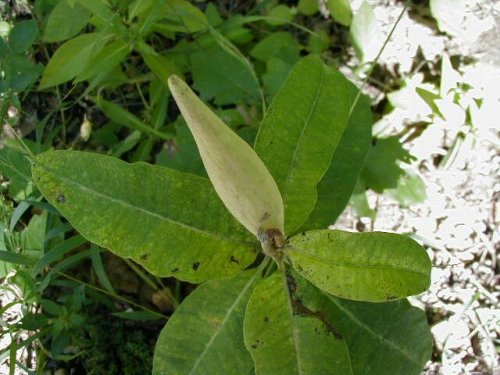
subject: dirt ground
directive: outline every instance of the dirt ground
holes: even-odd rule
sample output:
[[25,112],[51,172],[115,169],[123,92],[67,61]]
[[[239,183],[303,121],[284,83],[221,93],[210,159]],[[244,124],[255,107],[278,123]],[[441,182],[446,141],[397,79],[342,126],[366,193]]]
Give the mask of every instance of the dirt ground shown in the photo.
[[[352,207],[348,208],[334,227],[339,228],[391,231],[410,234],[425,245],[433,262],[432,284],[427,292],[410,301],[425,309],[431,326],[435,344],[433,357],[422,374],[465,374],[500,374],[499,350],[500,340],[499,236],[500,187],[499,170],[500,162],[499,149],[500,89],[495,85],[495,110],[486,127],[467,135],[454,160],[445,167],[436,167],[436,163],[452,145],[456,131],[451,124],[432,124],[441,126],[429,130],[404,146],[418,158],[408,168],[421,177],[427,188],[427,199],[423,203],[404,208],[388,196],[369,193],[369,202],[378,212],[375,220],[358,216]],[[402,77],[416,75],[413,63],[418,52],[428,61],[438,60],[445,52],[450,56],[461,55],[470,60],[469,64],[460,64],[458,69],[465,75],[475,75],[484,81],[483,89],[488,86],[488,81],[500,83],[500,6],[493,1],[469,1],[463,25],[467,24],[467,17],[482,21],[483,31],[472,36],[464,26],[464,34],[452,37],[439,33],[432,24],[426,25],[426,14],[410,13],[404,15],[381,58],[388,71],[398,71]],[[411,107],[405,110],[396,110],[383,118],[375,127],[389,129],[388,133],[397,133],[406,125],[422,121],[422,113]],[[401,2],[375,0],[370,2],[374,7],[383,35],[387,35],[402,8]],[[369,86],[367,92],[376,100],[381,100],[381,94]]]

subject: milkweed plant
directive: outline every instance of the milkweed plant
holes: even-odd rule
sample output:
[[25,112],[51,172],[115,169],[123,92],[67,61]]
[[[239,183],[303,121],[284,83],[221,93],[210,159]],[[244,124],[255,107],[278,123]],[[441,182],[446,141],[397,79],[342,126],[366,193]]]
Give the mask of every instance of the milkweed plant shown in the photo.
[[323,374],[419,374],[431,354],[432,340],[424,312],[410,305],[406,297],[421,293],[429,287],[431,263],[425,249],[408,236],[383,232],[361,233],[325,229],[347,204],[371,143],[371,121],[369,99],[357,93],[357,88],[335,69],[326,65],[316,56],[310,55],[298,61],[267,111],[259,129],[253,148],[220,120],[180,77],[169,76],[169,88],[194,138],[208,178],[145,163],[130,164],[109,156],[80,151],[49,151],[34,157],[32,170],[34,180],[45,197],[84,237],[122,257],[131,258],[155,275],[200,284],[175,311],[160,334],[154,354],[153,374],[256,374],[260,375]]

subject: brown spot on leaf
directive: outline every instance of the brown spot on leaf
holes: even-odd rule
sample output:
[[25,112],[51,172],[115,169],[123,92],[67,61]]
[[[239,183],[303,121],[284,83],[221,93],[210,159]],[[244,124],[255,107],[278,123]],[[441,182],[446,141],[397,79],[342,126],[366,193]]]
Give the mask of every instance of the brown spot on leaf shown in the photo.
[[260,340],[256,340],[254,344],[251,345],[252,349],[256,349],[263,343]]
[[149,253],[145,253],[141,255],[139,259],[144,262],[148,260],[150,258],[151,254]]
[[234,256],[231,256],[230,258],[230,262],[236,263],[239,264],[238,258],[237,260]]
[[342,336],[338,330],[334,325],[334,324],[329,321],[323,311],[313,311],[307,307],[298,299],[294,299],[292,302],[293,306],[294,314],[297,315],[307,316],[318,319],[322,322],[324,327],[327,334],[333,334],[335,338],[339,340],[342,339]]
[[260,222],[263,222],[271,216],[269,212],[264,212],[263,216],[261,217]]
[[195,270],[195,271],[199,268],[200,264],[200,262],[194,262],[192,265],[193,270]]
[[65,203],[66,199],[64,195],[65,194],[58,194],[56,200],[59,203]]

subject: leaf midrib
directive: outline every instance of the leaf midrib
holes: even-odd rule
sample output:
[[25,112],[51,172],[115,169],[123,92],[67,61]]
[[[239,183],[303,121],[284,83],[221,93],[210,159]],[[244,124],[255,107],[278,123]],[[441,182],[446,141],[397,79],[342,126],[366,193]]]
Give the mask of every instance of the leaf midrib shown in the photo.
[[299,375],[303,375],[302,366],[302,360],[300,354],[299,346],[300,344],[300,340],[298,334],[297,329],[294,323],[293,308],[290,293],[286,276],[285,272],[282,272],[282,277],[284,292],[286,296],[287,304],[287,311],[289,315],[291,328],[296,357],[297,369]]
[[255,279],[259,274],[259,272],[255,272],[251,279],[248,281],[243,289],[238,295],[236,299],[227,312],[218,328],[211,337],[207,343],[203,351],[197,359],[193,366],[189,372],[190,375],[195,374],[194,372],[216,339],[223,329],[229,318],[236,307],[245,294],[249,287],[254,283]]
[[316,108],[321,91],[323,87],[326,72],[322,66],[322,75],[316,91],[315,97],[313,103],[309,112],[304,122],[304,125],[302,129],[295,147],[289,167],[287,173],[287,175],[283,189],[283,203],[285,207],[288,196],[287,192],[288,192],[289,183],[295,169],[293,168],[300,153],[299,151],[301,147],[304,138],[304,134],[306,130],[310,124],[310,120]]
[[320,262],[337,267],[341,267],[360,268],[360,269],[369,268],[387,270],[391,270],[400,271],[408,273],[416,274],[420,276],[429,277],[426,273],[419,272],[415,270],[408,269],[406,268],[388,264],[372,264],[368,265],[364,264],[357,264],[344,261],[344,262],[333,261],[333,260],[316,255],[311,253],[306,250],[293,246],[288,247],[292,252],[294,251],[307,257],[312,258]]
[[203,236],[214,238],[221,241],[235,243],[248,246],[253,246],[252,242],[242,241],[229,237],[225,237],[185,224],[162,215],[132,204],[97,191],[74,180],[57,173],[57,171],[39,162],[38,161],[37,166],[41,167],[61,180],[73,185],[82,190],[106,199],[117,204],[133,209],[160,220],[168,222],[172,224],[177,225],[187,230],[196,232]]
[[327,297],[333,303],[356,324],[362,329],[364,330],[378,341],[384,345],[398,352],[406,358],[410,362],[416,365],[416,366],[420,366],[420,363],[408,353],[400,348],[400,347],[391,341],[387,340],[384,336],[380,335],[374,331],[368,326],[361,321],[349,310],[340,304],[327,293],[322,294]]

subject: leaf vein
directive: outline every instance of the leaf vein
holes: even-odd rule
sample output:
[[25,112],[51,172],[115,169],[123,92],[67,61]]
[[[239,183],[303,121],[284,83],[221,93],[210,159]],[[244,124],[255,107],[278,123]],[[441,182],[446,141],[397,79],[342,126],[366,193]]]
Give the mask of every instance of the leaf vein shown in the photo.
[[255,272],[254,276],[249,280],[243,289],[238,295],[236,299],[227,312],[218,328],[211,337],[207,343],[203,351],[197,359],[193,366],[189,372],[190,375],[195,374],[194,370],[195,371],[203,358],[206,354],[213,343],[224,327],[229,318],[241,299],[246,293],[248,289],[253,283],[259,272]]
[[347,309],[336,301],[334,298],[326,293],[322,293],[330,300],[357,325],[364,330],[382,344],[387,346],[397,352],[401,354],[410,362],[420,367],[420,363],[407,352],[403,350],[398,346],[394,343],[388,340],[383,336],[379,334],[374,331],[368,326],[361,321]]
[[95,190],[72,179],[64,176],[58,173],[54,170],[42,164],[38,163],[37,165],[43,168],[50,173],[51,173],[61,180],[73,185],[82,190],[108,200],[114,203],[133,209],[160,220],[168,222],[172,224],[177,225],[187,230],[196,232],[204,236],[210,237],[222,241],[235,243],[250,246],[254,245],[250,242],[239,240],[229,237],[224,237],[199,228],[194,227],[176,220],[170,218],[163,215],[143,208],[113,197]]
[[304,134],[306,130],[310,124],[310,120],[316,108],[321,91],[323,87],[325,76],[325,70],[323,67],[321,79],[318,86],[313,103],[309,112],[304,122],[304,125],[302,129],[295,147],[293,155],[288,169],[284,189],[283,199],[283,203],[286,207],[287,196],[288,198],[287,192],[290,181],[294,171],[293,167],[296,165],[298,157],[300,153],[300,148],[302,144],[304,138]]
[[319,256],[311,253],[306,250],[295,247],[288,248],[293,252],[294,251],[307,257],[309,257],[326,264],[338,267],[363,268],[383,269],[390,270],[401,271],[416,274],[422,276],[428,277],[428,273],[421,272],[398,266],[387,264],[357,264],[345,261],[341,262],[335,262],[330,259]]

